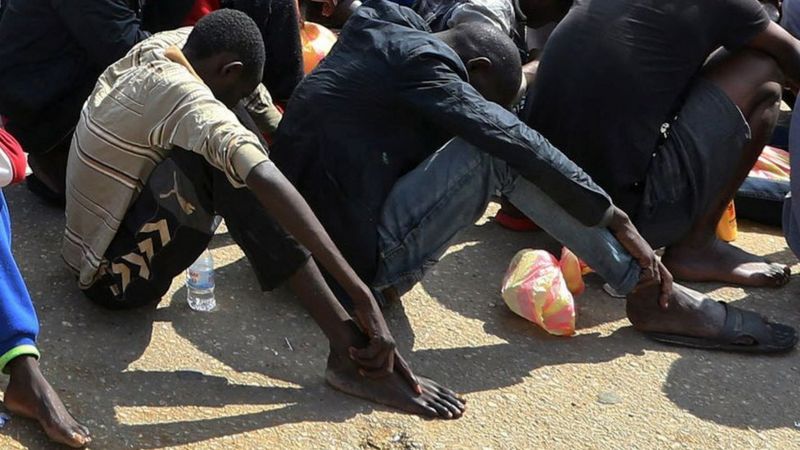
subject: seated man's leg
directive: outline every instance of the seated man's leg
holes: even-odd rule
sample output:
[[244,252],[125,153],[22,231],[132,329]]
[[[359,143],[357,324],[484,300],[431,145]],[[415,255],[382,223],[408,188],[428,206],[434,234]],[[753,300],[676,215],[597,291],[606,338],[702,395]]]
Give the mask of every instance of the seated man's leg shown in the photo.
[[65,201],[66,169],[72,134],[71,134],[45,153],[30,153],[28,161],[34,176],[30,177],[26,182],[28,189],[51,205],[63,208]]
[[366,343],[366,338],[340,304],[324,280],[316,264],[309,254],[268,215],[256,198],[248,189],[234,189],[221,171],[215,171],[214,195],[216,210],[225,219],[229,232],[248,258],[255,272],[263,290],[270,290],[287,280],[294,293],[329,339],[331,351],[326,372],[326,379],[333,387],[348,394],[391,406],[411,413],[434,417],[453,418],[461,416],[464,410],[463,400],[447,389],[424,377],[417,377],[423,390],[421,395],[413,392],[408,382],[402,378],[397,370],[386,377],[373,379],[361,375],[358,368],[349,355],[350,347],[362,348]]
[[381,291],[391,300],[401,296],[421,280],[428,269],[437,263],[457,234],[474,223],[484,212],[492,196],[513,182],[515,175],[503,162],[495,159],[459,138],[454,138],[396,183],[385,201],[378,229],[378,265],[375,278],[371,284],[375,290]]
[[492,157],[457,137],[396,183],[385,204],[379,228],[379,267],[373,287],[377,289],[393,288],[400,296],[421,279],[426,269],[435,264],[458,232],[474,223],[483,213],[491,197],[498,191],[502,192],[523,212],[538,223],[554,237],[572,249],[593,267],[619,292],[628,293],[638,284],[640,268],[607,229],[587,227],[572,217],[534,185],[520,177],[503,162]]
[[199,155],[175,148],[172,156],[161,162],[150,175],[144,189],[128,211],[115,237],[106,252],[105,258],[107,262],[102,266],[100,279],[83,292],[94,302],[112,309],[125,309],[156,304],[168,290],[174,277],[178,276],[197,259],[207,247],[217,225],[210,188],[212,179],[211,168]]
[[[655,281],[639,282],[640,267],[607,229],[583,226],[530,182],[520,177],[514,184],[508,197],[517,207],[546,231],[577,254],[618,291],[627,294],[626,309],[628,318],[636,329],[662,342],[705,348],[717,348],[740,351],[787,351],[797,343],[797,336],[792,328],[767,322],[761,317],[726,306],[697,292],[675,284],[667,309],[662,309],[658,302],[662,286]],[[736,317],[750,317],[749,324],[736,323]]]
[[[721,241],[715,235],[716,226],[726,206],[751,169],[771,135],[778,117],[782,75],[773,59],[761,53],[750,51],[741,51],[713,59],[702,71],[702,78],[691,92],[679,114],[666,145],[683,151],[686,156],[682,177],[693,179],[688,194],[691,220],[683,232],[656,232],[658,243],[653,246],[667,245],[664,263],[677,279],[692,281],[719,281],[749,286],[781,286],[789,281],[790,269],[784,265],[767,263],[764,259]],[[649,218],[650,224],[635,221],[649,241],[648,229],[659,227]],[[674,209],[673,205],[666,204],[654,207],[662,209]],[[672,230],[682,230],[679,225]],[[748,125],[750,134],[747,140]]]
[[56,393],[44,377],[39,368],[38,361],[39,354],[35,343],[38,332],[38,320],[28,292],[11,252],[11,234],[9,218],[4,198],[0,191],[0,371],[10,374],[10,380],[4,395],[4,404],[12,413],[37,420],[51,439],[57,442],[76,447],[86,445],[90,440],[88,430],[71,416]]
[[[402,294],[420,280],[425,270],[436,262],[457,232],[473,223],[484,210],[489,198],[498,190],[506,194],[514,205],[564,245],[571,249],[619,291],[627,294],[628,317],[637,329],[649,334],[655,333],[711,340],[713,346],[718,338],[724,343],[723,330],[726,324],[726,307],[698,293],[677,285],[666,311],[659,308],[660,285],[656,283],[639,284],[640,267],[607,229],[582,225],[531,183],[515,174],[501,161],[496,160],[459,139],[455,139],[398,182],[386,202],[379,231],[379,269],[372,287]],[[773,343],[776,349],[786,350],[794,345],[797,339],[793,332],[776,328]]]

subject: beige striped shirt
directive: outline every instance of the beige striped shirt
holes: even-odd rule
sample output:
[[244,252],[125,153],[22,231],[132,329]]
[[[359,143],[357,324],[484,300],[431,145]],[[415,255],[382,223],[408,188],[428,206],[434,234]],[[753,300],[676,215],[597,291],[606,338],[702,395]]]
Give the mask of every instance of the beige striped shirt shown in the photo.
[[[155,35],[139,44],[102,74],[93,92],[85,104],[72,141],[67,170],[66,226],[62,254],[68,266],[78,275],[81,288],[90,287],[108,268],[104,255],[129,207],[136,200],[153,169],[168,156],[171,148],[178,147],[201,154],[214,167],[223,171],[234,186],[243,188],[245,179],[252,168],[268,159],[266,152],[255,135],[241,125],[233,113],[214,97],[211,91],[199,78],[178,49],[184,45],[191,28],[184,28]],[[251,115],[268,114],[271,103],[262,85],[247,101]],[[267,124],[271,119],[254,117],[259,125]]]

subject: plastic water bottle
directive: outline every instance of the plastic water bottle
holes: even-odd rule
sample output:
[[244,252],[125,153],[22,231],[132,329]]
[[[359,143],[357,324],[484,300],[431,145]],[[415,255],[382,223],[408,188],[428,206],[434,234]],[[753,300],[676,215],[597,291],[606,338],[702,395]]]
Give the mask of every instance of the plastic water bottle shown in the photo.
[[187,299],[189,306],[192,310],[206,312],[212,311],[216,305],[214,294],[215,283],[214,278],[214,268],[212,254],[206,249],[203,254],[187,269]]

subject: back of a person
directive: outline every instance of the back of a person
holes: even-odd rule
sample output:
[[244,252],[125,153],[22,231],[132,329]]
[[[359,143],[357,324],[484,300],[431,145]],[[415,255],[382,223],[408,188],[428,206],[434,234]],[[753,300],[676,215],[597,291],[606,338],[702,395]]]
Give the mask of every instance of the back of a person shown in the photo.
[[[116,230],[130,205],[140,192],[151,171],[162,161],[170,149],[162,147],[157,143],[163,141],[164,117],[176,105],[175,100],[183,95],[196,95],[193,90],[203,90],[203,83],[181,65],[166,59],[163,51],[171,46],[182,46],[192,28],[183,28],[178,30],[160,33],[137,45],[123,58],[104,71],[84,107],[73,138],[67,171],[66,236],[63,252],[65,259],[81,277],[82,286],[90,284],[99,261],[89,262],[85,257],[84,244],[103,252],[114,235],[98,231],[99,226]],[[195,129],[198,136],[203,133],[202,123]]]
[[680,107],[684,95],[708,56],[720,46],[737,46],[735,31],[740,26],[736,4],[756,0],[706,0],[699,2],[692,0],[576,0],[575,5],[553,34],[543,55],[536,84],[531,94],[527,121],[590,174],[625,209],[635,207],[637,184],[642,181],[661,135],[663,124],[671,121]]
[[[35,116],[48,105],[54,114],[62,102],[73,103],[68,100],[73,96],[82,96],[81,102],[95,82],[90,79],[103,69],[87,62],[87,54],[79,47],[71,36],[70,31],[60,19],[50,0],[10,0],[0,21],[0,104],[0,114],[13,118]],[[53,73],[58,73],[63,82],[53,82]],[[48,124],[47,128],[51,129],[59,124]],[[29,136],[23,135],[21,140],[26,141]]]
[[[362,232],[343,233],[342,240],[363,235],[365,241],[374,240],[376,219],[379,215],[383,202],[397,179],[414,168],[447,140],[447,133],[428,118],[412,112],[396,97],[404,89],[403,80],[426,76],[414,70],[425,71],[416,58],[423,54],[450,55],[456,61],[458,56],[445,44],[428,33],[424,22],[409,9],[384,1],[368,1],[349,20],[332,51],[296,89],[289,103],[275,140],[270,157],[297,186],[336,241],[338,231],[349,231],[357,223],[363,226]],[[349,198],[359,205],[357,210],[345,210],[352,202],[338,202],[336,198]],[[346,254],[348,246],[340,244]]]

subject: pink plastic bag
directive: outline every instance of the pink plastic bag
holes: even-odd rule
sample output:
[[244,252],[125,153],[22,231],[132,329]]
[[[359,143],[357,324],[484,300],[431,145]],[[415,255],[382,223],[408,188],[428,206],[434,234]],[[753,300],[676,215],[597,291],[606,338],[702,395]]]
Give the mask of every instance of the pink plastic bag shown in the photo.
[[585,289],[582,277],[585,267],[573,253],[564,247],[560,261],[547,251],[526,249],[518,252],[512,260],[504,279],[501,292],[503,299],[511,310],[522,317],[535,323],[552,335],[569,336],[575,333],[575,311],[573,294],[580,295]]

